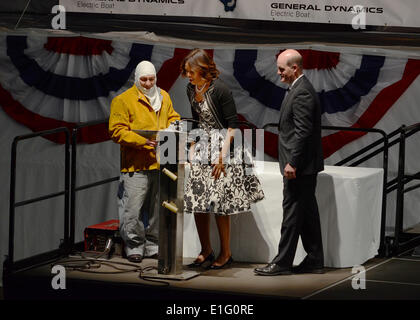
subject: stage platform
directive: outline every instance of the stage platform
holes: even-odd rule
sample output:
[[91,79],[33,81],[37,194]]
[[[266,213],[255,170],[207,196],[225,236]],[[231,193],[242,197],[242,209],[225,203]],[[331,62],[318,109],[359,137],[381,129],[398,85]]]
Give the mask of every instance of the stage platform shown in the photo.
[[[117,270],[106,265],[102,265],[97,269],[90,269],[93,273],[70,270],[66,271],[65,289],[52,289],[52,280],[55,275],[51,271],[52,263],[58,264],[81,257],[74,256],[15,273],[5,279],[4,295],[6,300],[140,300],[144,302],[157,303],[162,310],[176,303],[188,304],[235,303],[267,304],[270,308],[275,306],[276,301],[287,300],[379,300],[383,299],[402,300],[420,299],[420,275],[417,271],[420,266],[420,259],[407,255],[387,259],[373,258],[363,265],[365,273],[357,273],[351,268],[326,268],[324,274],[296,274],[284,276],[256,276],[252,270],[261,264],[234,262],[230,268],[219,270],[209,270],[195,269],[201,274],[189,280],[153,280],[141,279],[139,271],[116,274],[106,274]],[[146,269],[157,266],[157,259],[144,259],[142,263],[133,265]],[[126,259],[114,255],[110,260],[100,260],[104,263],[128,263]],[[190,263],[194,258],[184,258],[184,264]],[[364,274],[365,282],[353,278],[358,275],[361,280]],[[116,265],[120,268],[132,268],[128,266]],[[359,285],[360,289],[353,289],[355,283]],[[192,270],[185,266],[184,270]]]

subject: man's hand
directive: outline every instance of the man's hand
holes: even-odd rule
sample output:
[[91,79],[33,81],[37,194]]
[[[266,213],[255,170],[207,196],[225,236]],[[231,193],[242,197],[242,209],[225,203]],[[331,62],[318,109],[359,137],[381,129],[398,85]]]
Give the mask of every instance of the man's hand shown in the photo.
[[296,177],[296,168],[292,167],[289,163],[287,163],[284,169],[284,176],[285,178],[290,180],[291,179],[295,179]]

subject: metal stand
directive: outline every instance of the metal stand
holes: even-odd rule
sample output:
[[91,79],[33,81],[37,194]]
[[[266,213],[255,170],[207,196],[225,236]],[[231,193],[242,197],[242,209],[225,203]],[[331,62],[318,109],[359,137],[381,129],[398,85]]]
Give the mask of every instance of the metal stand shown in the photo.
[[159,182],[160,186],[159,195],[159,203],[161,204],[159,212],[159,240],[158,269],[143,273],[143,277],[154,278],[178,280],[186,280],[199,275],[200,273],[196,271],[183,271],[183,248],[184,188],[185,170],[184,166],[186,158],[185,154],[186,136],[186,131],[164,131],[158,131],[156,140],[159,141],[159,147],[158,156],[160,165]]

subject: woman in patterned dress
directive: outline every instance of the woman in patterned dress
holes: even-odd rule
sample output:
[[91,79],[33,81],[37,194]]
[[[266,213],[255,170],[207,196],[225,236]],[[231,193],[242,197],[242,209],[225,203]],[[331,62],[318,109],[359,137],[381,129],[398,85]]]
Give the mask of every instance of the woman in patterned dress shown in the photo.
[[[233,260],[230,248],[230,215],[249,211],[251,204],[265,198],[260,183],[255,175],[249,174],[243,161],[242,144],[236,147],[233,137],[241,132],[237,129],[237,118],[236,107],[231,92],[224,82],[218,78],[219,73],[211,56],[205,51],[201,49],[194,49],[186,56],[181,65],[182,76],[189,78],[190,82],[187,86],[187,93],[191,106],[193,118],[198,121],[189,137],[196,135],[199,139],[192,142],[189,152],[190,170],[186,183],[184,202],[185,213],[194,213],[196,225],[201,245],[201,253],[189,267],[203,266],[208,263],[207,269],[220,269],[231,264]],[[216,260],[210,241],[210,214],[214,214],[220,238],[220,252]]]

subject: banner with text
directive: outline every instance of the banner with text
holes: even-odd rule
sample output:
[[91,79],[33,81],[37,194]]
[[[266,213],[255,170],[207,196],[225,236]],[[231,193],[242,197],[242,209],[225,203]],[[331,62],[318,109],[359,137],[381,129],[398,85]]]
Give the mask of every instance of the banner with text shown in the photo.
[[59,0],[60,5],[64,6],[65,10],[69,12],[121,14],[177,16],[263,20],[315,23],[350,24],[356,29],[366,26],[383,26],[420,27],[420,20],[417,16],[418,12],[418,0],[406,0],[402,2],[393,0],[370,0],[364,1],[356,0],[322,1],[318,0],[306,1],[299,0],[276,2],[269,0],[248,1],[244,0]]

